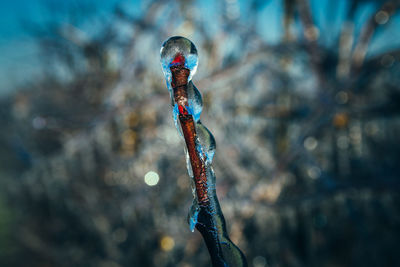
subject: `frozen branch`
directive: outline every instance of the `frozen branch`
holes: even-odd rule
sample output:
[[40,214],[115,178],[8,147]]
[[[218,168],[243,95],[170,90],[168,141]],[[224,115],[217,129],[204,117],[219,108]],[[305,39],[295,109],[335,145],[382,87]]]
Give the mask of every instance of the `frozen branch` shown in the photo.
[[179,132],[182,133],[186,144],[186,149],[187,167],[193,182],[194,199],[189,215],[189,223],[192,231],[196,228],[202,235],[210,254],[212,263],[214,267],[223,267],[230,266],[234,267],[247,266],[246,260],[244,255],[239,249],[230,239],[227,232],[224,218],[216,195],[215,176],[211,163],[215,152],[215,141],[213,136],[209,130],[200,122],[200,116],[202,109],[202,99],[200,93],[190,80],[196,71],[197,67],[197,49],[191,41],[182,37],[172,37],[163,44],[161,51],[161,62],[172,100],[174,120]]

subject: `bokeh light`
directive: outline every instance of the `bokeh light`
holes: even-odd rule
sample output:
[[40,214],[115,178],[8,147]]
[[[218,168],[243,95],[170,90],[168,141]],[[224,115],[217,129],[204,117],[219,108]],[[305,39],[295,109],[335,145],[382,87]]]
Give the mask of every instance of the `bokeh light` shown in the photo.
[[168,252],[166,251],[171,251],[174,247],[175,246],[175,242],[173,238],[169,236],[163,236],[160,241],[160,246],[162,250]]
[[144,179],[145,183],[150,186],[154,186],[158,184],[159,180],[159,176],[158,173],[157,173],[153,171],[150,171],[145,174]]

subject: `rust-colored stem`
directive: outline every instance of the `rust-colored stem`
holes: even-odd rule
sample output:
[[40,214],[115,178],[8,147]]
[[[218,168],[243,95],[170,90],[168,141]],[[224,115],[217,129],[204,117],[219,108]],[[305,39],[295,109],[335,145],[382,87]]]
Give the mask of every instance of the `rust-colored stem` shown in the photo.
[[178,106],[179,112],[179,119],[189,155],[195,183],[197,198],[199,205],[207,206],[209,203],[209,198],[207,188],[207,180],[205,164],[196,148],[196,135],[197,137],[195,123],[191,114],[189,114],[186,108],[188,105],[187,82],[190,71],[181,65],[171,67],[172,79],[171,85],[173,86],[174,99]]

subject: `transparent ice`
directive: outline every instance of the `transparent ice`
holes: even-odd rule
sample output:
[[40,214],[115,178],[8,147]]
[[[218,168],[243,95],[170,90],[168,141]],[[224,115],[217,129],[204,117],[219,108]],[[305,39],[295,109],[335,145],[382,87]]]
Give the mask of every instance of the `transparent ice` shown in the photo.
[[199,121],[202,108],[202,98],[200,93],[194,85],[191,80],[197,69],[198,63],[198,59],[197,50],[194,44],[186,38],[177,36],[178,37],[172,37],[163,43],[160,51],[161,57],[161,63],[169,92],[170,90],[171,102],[173,109],[173,115],[176,126],[181,135],[180,128],[178,124],[178,107],[174,100],[173,93],[173,89],[171,85],[172,77],[170,67],[174,65],[173,61],[178,54],[184,57],[184,67],[190,70],[190,74],[188,78],[187,95],[188,93],[188,105],[187,110],[193,117],[195,121]]
[[[190,81],[187,86],[188,102],[189,106],[186,107],[188,112],[188,113],[192,115],[195,122],[199,122],[203,104],[201,94],[191,81]],[[170,84],[171,83],[167,80],[167,83],[169,83],[169,88],[171,87],[170,95],[171,99],[171,104],[173,107],[173,117],[175,125],[177,129],[181,136],[183,136],[181,130],[179,123],[178,116],[179,114],[178,105],[175,103],[173,95],[172,88]]]
[[186,38],[178,36],[170,38],[164,42],[162,46],[160,51],[161,57],[161,63],[162,67],[167,83],[168,89],[172,92],[171,82],[172,76],[170,68],[173,64],[172,62],[177,54],[181,54],[185,58],[185,62],[184,66],[190,70],[190,74],[188,80],[191,81],[192,77],[196,72],[198,64],[198,59],[197,50],[195,46],[191,41]]
[[208,129],[201,123],[200,118],[203,103],[201,95],[199,91],[194,85],[191,80],[197,69],[198,62],[197,49],[191,41],[183,37],[172,37],[163,43],[161,50],[161,63],[170,95],[173,108],[173,117],[179,133],[183,137],[182,131],[179,119],[179,111],[177,103],[175,103],[172,85],[172,74],[170,68],[176,64],[182,64],[184,60],[184,67],[190,70],[186,88],[188,103],[186,110],[192,117],[195,125],[196,135],[196,150],[200,158],[204,165],[207,179],[207,193],[209,202],[206,206],[198,202],[196,193],[195,182],[189,154],[185,145],[185,150],[188,173],[191,179],[191,183],[193,196],[193,202],[189,211],[188,218],[188,223],[192,232],[198,223],[199,215],[201,212],[206,213],[208,218],[211,218],[212,226],[207,231],[212,234],[214,240],[217,240],[223,257],[222,261],[224,266],[247,266],[245,259],[241,251],[230,240],[226,230],[225,221],[216,194],[215,179],[215,175],[211,164],[215,153],[216,145],[214,137]]
[[191,80],[188,84],[187,90],[188,96],[189,110],[188,110],[191,115],[193,115],[194,120],[197,122],[200,120],[200,113],[201,115],[203,105],[201,93],[199,91],[192,82]]
[[214,137],[208,129],[199,121],[196,125],[196,131],[200,148],[202,155],[204,155],[206,166],[211,164],[213,158],[215,153],[216,145]]

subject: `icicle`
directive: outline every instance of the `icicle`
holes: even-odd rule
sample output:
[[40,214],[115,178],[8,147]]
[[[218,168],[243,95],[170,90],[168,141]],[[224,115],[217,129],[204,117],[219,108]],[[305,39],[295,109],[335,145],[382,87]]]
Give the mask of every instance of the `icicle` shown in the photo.
[[197,228],[205,240],[211,256],[213,266],[236,267],[247,266],[244,255],[230,240],[226,230],[225,222],[216,194],[215,175],[211,165],[215,152],[216,145],[213,135],[200,121],[203,103],[200,93],[191,80],[196,71],[198,63],[197,50],[191,41],[183,37],[172,37],[162,44],[161,52],[161,63],[171,98],[173,109],[173,116],[177,129],[184,138],[186,144],[185,151],[188,171],[191,181],[194,199],[188,215],[188,221],[191,231]]

